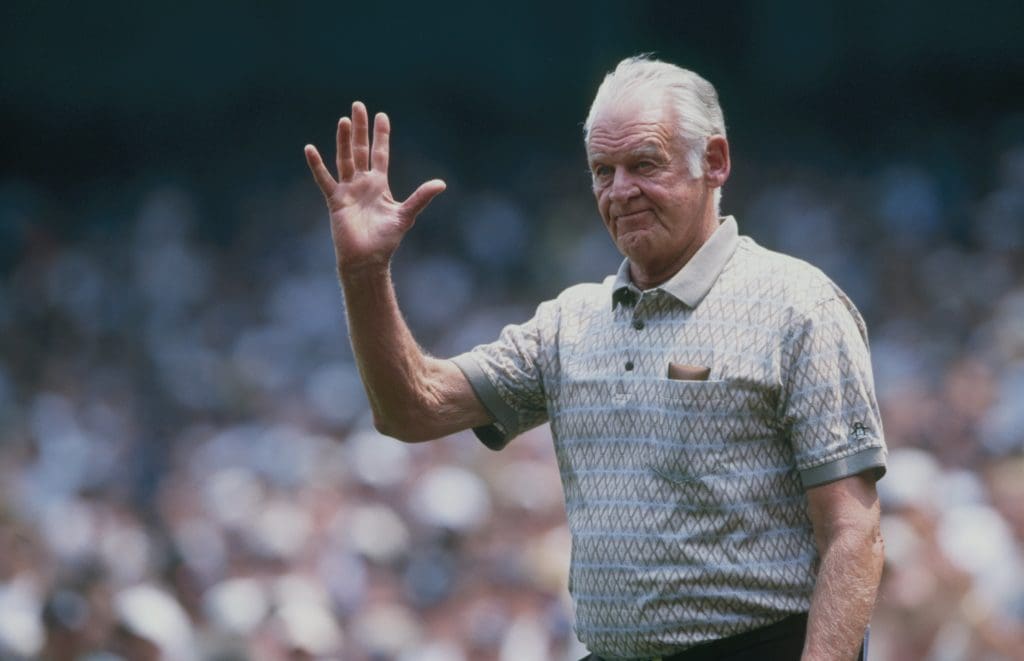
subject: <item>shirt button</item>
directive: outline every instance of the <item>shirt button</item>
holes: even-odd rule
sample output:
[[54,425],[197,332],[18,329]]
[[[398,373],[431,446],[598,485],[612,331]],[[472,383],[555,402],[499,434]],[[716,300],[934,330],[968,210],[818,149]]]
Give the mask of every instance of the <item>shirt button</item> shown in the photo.
[[634,319],[632,323],[633,328],[637,330],[642,330],[645,326],[645,322],[641,319]]
[[633,361],[627,361],[625,364],[625,370],[630,371],[634,369],[634,365]]

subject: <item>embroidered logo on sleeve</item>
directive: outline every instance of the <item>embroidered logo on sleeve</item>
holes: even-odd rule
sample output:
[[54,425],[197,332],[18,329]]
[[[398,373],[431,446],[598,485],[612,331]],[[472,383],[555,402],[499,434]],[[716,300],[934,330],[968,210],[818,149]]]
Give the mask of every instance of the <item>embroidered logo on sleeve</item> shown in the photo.
[[855,422],[851,427],[851,438],[858,440],[862,440],[868,437],[870,432],[869,428],[862,422]]

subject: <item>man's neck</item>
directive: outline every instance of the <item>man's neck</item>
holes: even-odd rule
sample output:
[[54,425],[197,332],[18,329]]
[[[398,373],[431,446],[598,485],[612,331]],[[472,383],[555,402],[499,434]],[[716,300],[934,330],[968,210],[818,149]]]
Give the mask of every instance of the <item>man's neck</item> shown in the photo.
[[669,280],[685,266],[714,233],[720,224],[717,216],[709,223],[705,223],[700,234],[673,260],[665,263],[660,263],[639,264],[630,258],[630,277],[634,285],[642,291],[654,288]]

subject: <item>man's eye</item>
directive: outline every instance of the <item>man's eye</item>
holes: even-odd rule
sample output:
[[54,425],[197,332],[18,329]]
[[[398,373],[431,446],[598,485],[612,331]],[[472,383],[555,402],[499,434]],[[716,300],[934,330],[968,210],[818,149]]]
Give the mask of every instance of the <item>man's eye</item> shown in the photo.
[[654,163],[650,161],[639,161],[636,166],[637,170],[644,171],[648,171],[654,168]]
[[593,173],[595,177],[608,177],[611,173],[612,169],[608,166],[599,165],[593,168]]

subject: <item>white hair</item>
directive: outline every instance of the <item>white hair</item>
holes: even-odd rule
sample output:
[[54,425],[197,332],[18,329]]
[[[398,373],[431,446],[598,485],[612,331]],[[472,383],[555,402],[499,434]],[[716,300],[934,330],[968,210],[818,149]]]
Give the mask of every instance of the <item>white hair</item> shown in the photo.
[[[651,58],[649,54],[642,54],[619,61],[614,71],[608,73],[599,87],[584,123],[584,139],[588,147],[591,126],[599,110],[622,99],[643,94],[663,94],[674,112],[677,123],[677,135],[684,145],[687,168],[692,178],[699,178],[705,171],[705,152],[709,137],[716,135],[727,136],[724,118],[714,86],[695,72]],[[721,187],[715,189],[714,200],[716,212],[720,203]]]

